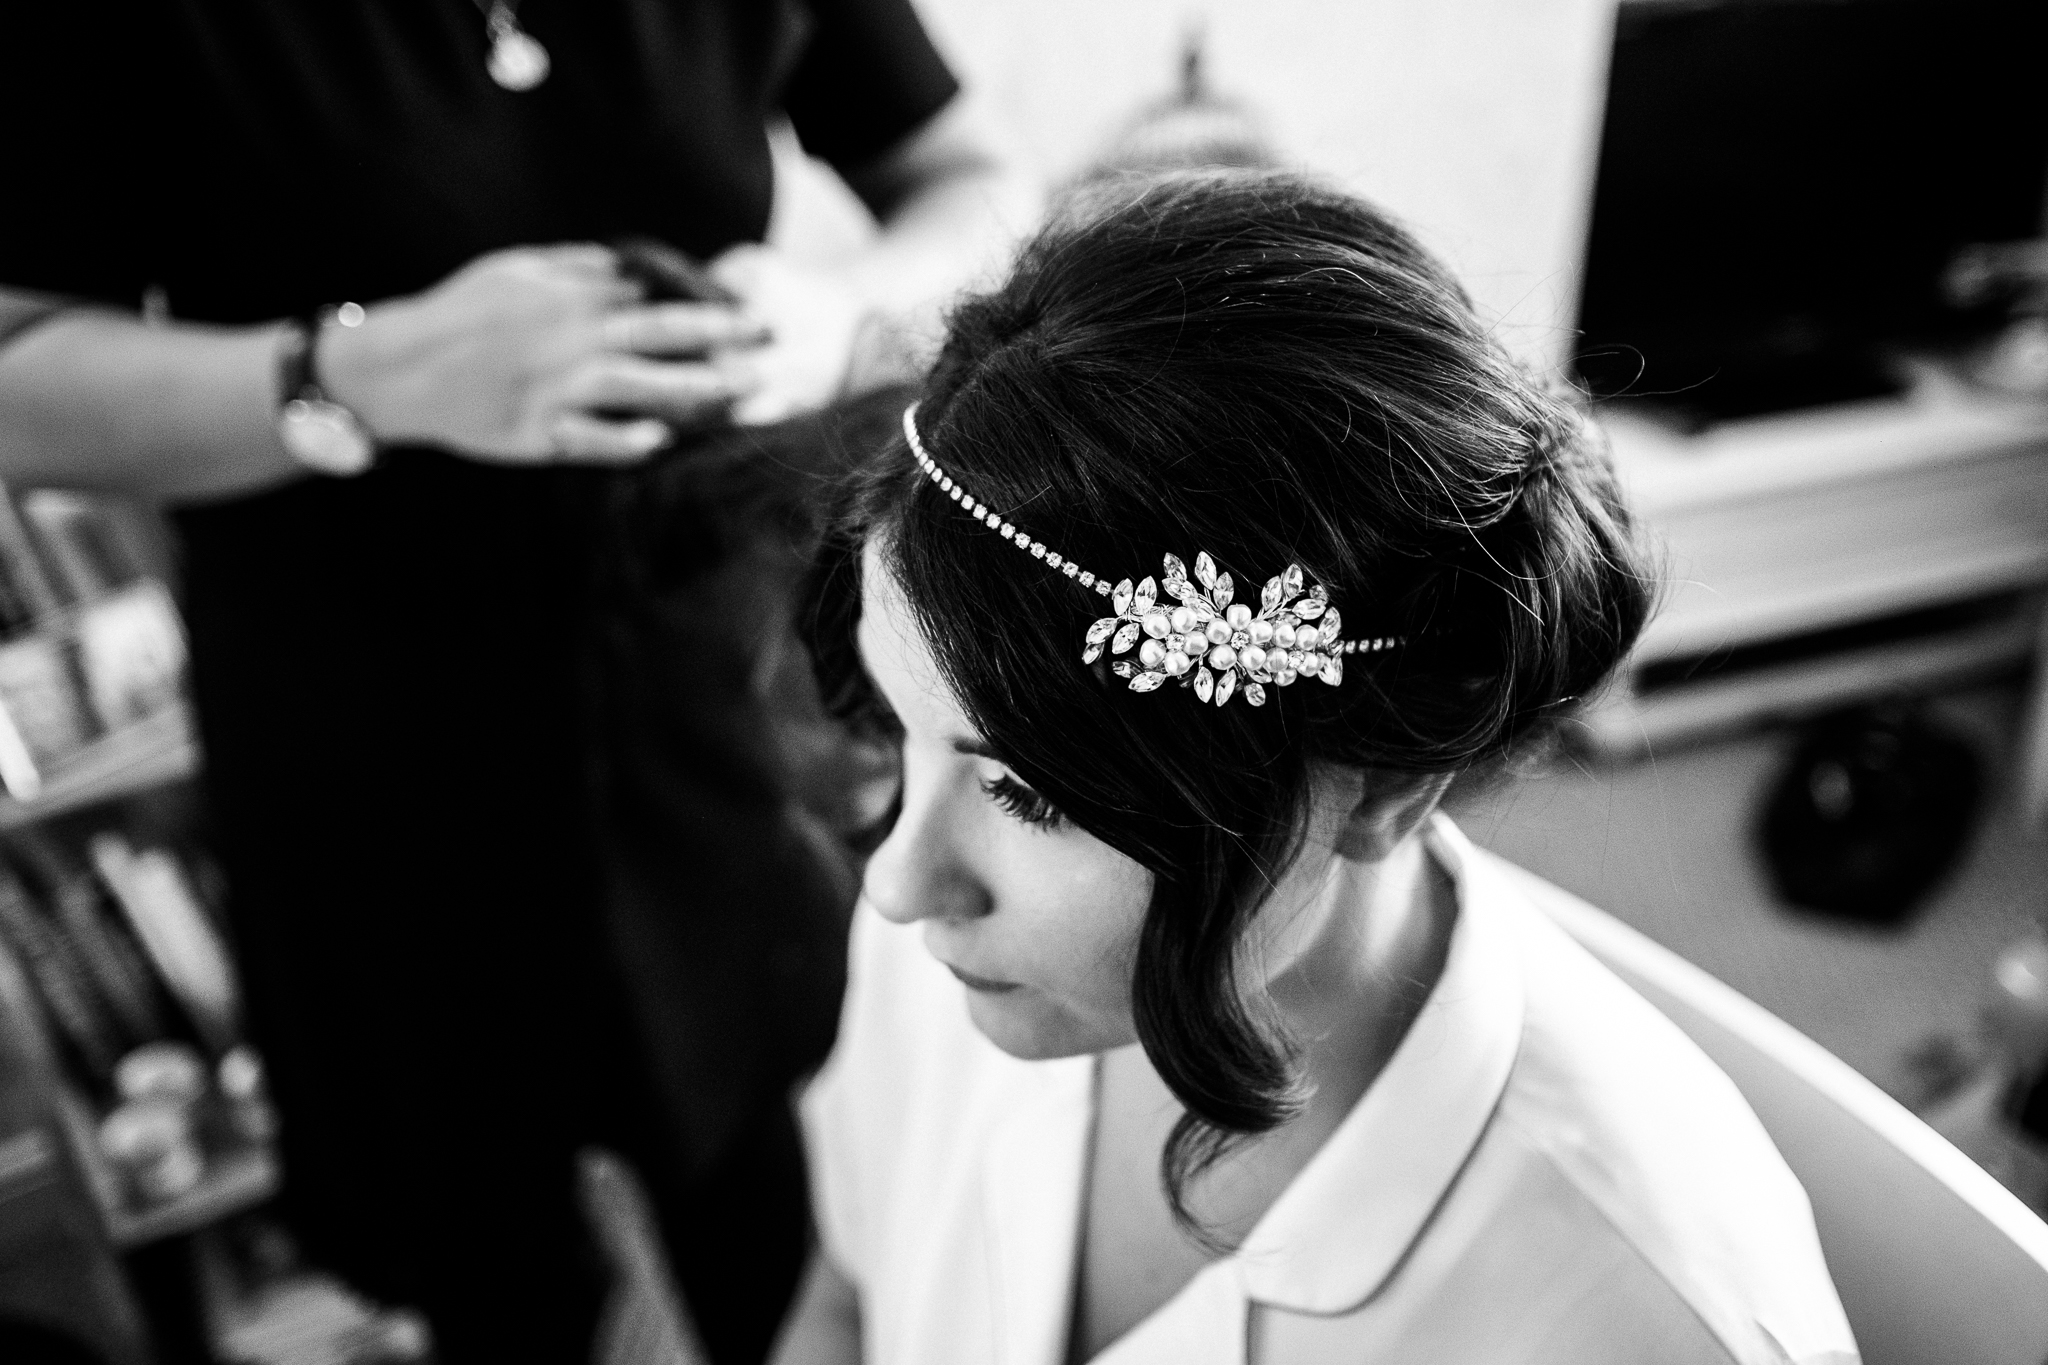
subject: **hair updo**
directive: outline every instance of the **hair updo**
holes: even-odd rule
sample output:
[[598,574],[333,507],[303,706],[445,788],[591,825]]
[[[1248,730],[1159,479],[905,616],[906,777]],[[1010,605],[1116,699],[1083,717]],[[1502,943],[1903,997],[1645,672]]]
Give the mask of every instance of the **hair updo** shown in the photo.
[[1314,763],[1341,764],[1387,776],[1452,774],[1505,754],[1599,684],[1632,642],[1649,611],[1650,583],[1603,452],[1573,403],[1541,386],[1493,341],[1446,270],[1376,207],[1289,174],[1228,172],[1174,176],[1055,222],[1028,245],[1006,284],[961,303],[921,397],[917,423],[928,451],[975,497],[1043,542],[1109,579],[1155,575],[1169,551],[1191,564],[1200,550],[1251,590],[1295,562],[1342,608],[1348,637],[1406,636],[1404,648],[1349,656],[1343,683],[1269,688],[1267,705],[1204,706],[1178,686],[1136,695],[1101,662],[1081,665],[1082,631],[1106,610],[1103,600],[989,532],[922,476],[898,436],[853,480],[819,558],[808,625],[825,696],[843,714],[877,713],[855,646],[862,544],[878,540],[949,686],[985,741],[1062,815],[1156,874],[1132,981],[1136,1028],[1151,1061],[1188,1111],[1165,1151],[1163,1174],[1178,1213],[1186,1181],[1237,1136],[1271,1129],[1300,1103],[1289,1041],[1272,1035],[1234,977],[1238,939],[1301,837]]

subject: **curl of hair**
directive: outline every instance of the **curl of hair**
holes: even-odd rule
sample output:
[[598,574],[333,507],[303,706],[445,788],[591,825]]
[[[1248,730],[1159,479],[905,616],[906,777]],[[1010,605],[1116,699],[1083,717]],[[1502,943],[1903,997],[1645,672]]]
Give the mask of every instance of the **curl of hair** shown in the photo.
[[1104,667],[1079,665],[1080,634],[1103,602],[984,529],[920,476],[897,438],[850,482],[814,576],[810,625],[825,692],[843,712],[873,711],[851,635],[859,613],[861,547],[873,540],[908,597],[944,677],[983,738],[1063,815],[1155,874],[1131,984],[1136,1029],[1151,1061],[1187,1110],[1163,1154],[1162,1175],[1177,1217],[1199,1233],[1184,1200],[1189,1181],[1234,1141],[1281,1124],[1304,1102],[1293,1046],[1238,978],[1242,933],[1300,841],[1314,766],[1328,764],[1415,778],[1463,771],[1515,751],[1595,688],[1632,643],[1650,608],[1650,580],[1603,451],[1573,403],[1536,382],[1492,341],[1448,272],[1373,206],[1286,173],[1208,172],[1163,179],[1053,224],[1028,246],[1006,283],[960,304],[921,398],[919,429],[934,457],[978,498],[1065,555],[1109,578],[1158,574],[1162,554],[1207,551],[1254,597],[1264,579],[1298,562],[1343,610],[1347,636],[1405,635],[1403,649],[1350,656],[1343,685],[1271,687],[1267,706],[1202,707],[1179,689],[1134,696]]

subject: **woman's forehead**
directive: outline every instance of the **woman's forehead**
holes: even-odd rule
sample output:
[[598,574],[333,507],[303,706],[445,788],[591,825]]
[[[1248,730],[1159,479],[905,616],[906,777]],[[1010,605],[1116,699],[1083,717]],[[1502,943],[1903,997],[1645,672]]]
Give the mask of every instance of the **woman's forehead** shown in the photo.
[[960,748],[963,742],[978,744],[980,738],[943,677],[907,597],[875,541],[869,541],[862,554],[862,610],[856,638],[863,664],[906,730],[920,738],[934,738]]

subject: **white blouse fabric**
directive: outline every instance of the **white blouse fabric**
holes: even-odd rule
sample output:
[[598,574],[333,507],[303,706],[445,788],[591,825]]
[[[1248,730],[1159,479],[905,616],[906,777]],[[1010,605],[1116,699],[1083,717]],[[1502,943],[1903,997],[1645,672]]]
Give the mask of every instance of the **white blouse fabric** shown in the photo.
[[[1500,1361],[1528,1365],[1855,1365],[1857,1350],[1823,1262],[1805,1194],[1732,1084],[1678,1029],[1553,925],[1440,815],[1426,833],[1431,852],[1456,883],[1459,908],[1443,976],[1386,1069],[1235,1253],[1210,1264],[1165,1305],[1095,1358],[1099,1365],[1445,1365]],[[865,1361],[880,1365],[1063,1365],[1068,1336],[1093,1098],[1093,1057],[1024,1063],[1001,1053],[971,1026],[959,986],[924,950],[918,933],[861,911],[853,933],[851,985],[837,1049],[804,1101],[823,1251],[859,1290]]]

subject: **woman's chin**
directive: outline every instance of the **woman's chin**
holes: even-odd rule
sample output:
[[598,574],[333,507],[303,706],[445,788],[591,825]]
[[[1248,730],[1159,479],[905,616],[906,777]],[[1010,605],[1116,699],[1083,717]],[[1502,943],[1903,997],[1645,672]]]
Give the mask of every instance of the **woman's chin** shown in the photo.
[[966,990],[968,1014],[978,1031],[1000,1050],[1021,1060],[1049,1060],[1105,1051],[1129,1041],[1128,1030],[1115,1030],[1092,1024],[1049,1002],[1035,992],[1020,988],[996,994],[970,988]]

